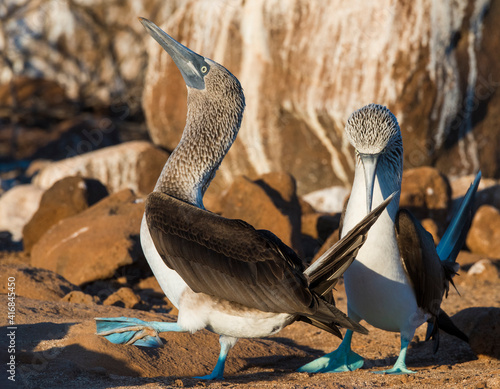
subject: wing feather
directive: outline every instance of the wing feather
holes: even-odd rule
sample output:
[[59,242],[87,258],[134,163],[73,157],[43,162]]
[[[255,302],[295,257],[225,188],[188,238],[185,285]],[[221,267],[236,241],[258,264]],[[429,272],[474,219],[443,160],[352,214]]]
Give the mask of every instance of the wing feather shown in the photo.
[[423,228],[418,220],[408,211],[401,208],[397,215],[395,224],[396,230],[396,234],[402,262],[407,274],[413,285],[417,301],[418,306],[428,312],[436,316],[439,314],[440,306],[446,286],[442,264],[437,254],[432,236]]
[[297,314],[313,314],[317,308],[316,302],[308,288],[307,280],[303,274],[303,264],[293,251],[269,231],[256,230],[248,224],[240,220],[227,219],[207,211],[198,208],[162,193],[154,192],[148,196],[146,203],[146,216],[149,229],[156,248],[166,264],[180,275],[193,291],[200,292],[264,311]]

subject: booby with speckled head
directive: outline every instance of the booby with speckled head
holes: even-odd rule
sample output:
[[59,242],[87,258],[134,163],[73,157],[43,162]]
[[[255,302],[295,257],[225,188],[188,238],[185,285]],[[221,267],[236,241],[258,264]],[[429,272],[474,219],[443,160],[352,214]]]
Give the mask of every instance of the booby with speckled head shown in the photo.
[[[467,342],[467,336],[460,331],[440,307],[444,294],[448,292],[449,284],[458,269],[456,258],[463,244],[471,221],[473,201],[481,176],[479,172],[436,249],[432,237],[407,210],[398,208],[403,168],[403,148],[401,132],[396,117],[385,107],[371,103],[353,113],[348,120],[345,129],[347,137],[356,150],[356,165],[353,187],[342,219],[341,236],[345,233],[391,193],[398,191],[397,199],[390,204],[371,229],[364,245],[359,251],[354,261],[344,275],[348,306],[348,316],[357,322],[364,320],[375,327],[388,331],[401,332],[401,350],[395,365],[382,373],[395,374],[413,373],[405,365],[407,349],[416,329],[425,322],[429,321],[428,336],[435,339],[435,352],[438,344],[439,328]],[[338,349],[298,369],[304,372],[338,372],[355,370],[363,366],[363,358],[351,350],[352,331],[348,330]]]
[[125,343],[146,346],[161,346],[158,332],[175,331],[193,332],[206,328],[220,335],[221,351],[217,362],[211,374],[197,378],[208,379],[222,379],[227,354],[239,338],[252,338],[272,335],[296,320],[301,320],[341,337],[338,325],[365,334],[365,328],[351,320],[334,306],[331,291],[364,242],[368,231],[390,201],[390,197],[360,222],[341,240],[306,270],[302,261],[295,252],[269,231],[255,229],[244,221],[227,219],[204,209],[202,198],[215,173],[238,133],[245,105],[243,90],[237,78],[221,65],[192,51],[176,41],[149,20],[139,19],[148,32],[171,56],[184,78],[188,92],[188,107],[186,124],[181,140],[167,161],[152,193],[147,197],[141,229],[141,243],[149,265],[167,297],[179,309],[178,322],[147,322],[131,318],[96,318],[97,333],[114,343]]

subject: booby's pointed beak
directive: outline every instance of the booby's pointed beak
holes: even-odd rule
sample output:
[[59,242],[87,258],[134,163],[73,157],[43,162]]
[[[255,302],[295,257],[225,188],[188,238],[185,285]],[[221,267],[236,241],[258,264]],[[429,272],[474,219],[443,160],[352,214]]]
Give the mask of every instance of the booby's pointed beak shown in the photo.
[[198,89],[205,89],[205,83],[204,78],[211,66],[204,60],[206,59],[175,40],[162,30],[155,24],[147,19],[139,17],[139,20],[148,32],[163,48],[172,58],[176,65],[179,69],[184,79],[187,86]]
[[379,154],[365,154],[359,153],[363,165],[364,171],[366,191],[366,198],[367,214],[371,211],[373,195],[374,184]]

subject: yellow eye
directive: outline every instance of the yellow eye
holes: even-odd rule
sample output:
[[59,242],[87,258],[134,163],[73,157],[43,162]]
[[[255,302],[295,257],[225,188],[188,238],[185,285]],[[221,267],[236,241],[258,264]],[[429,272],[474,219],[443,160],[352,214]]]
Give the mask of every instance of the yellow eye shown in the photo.
[[207,71],[207,67],[206,66],[202,66],[201,69],[202,73],[206,73]]

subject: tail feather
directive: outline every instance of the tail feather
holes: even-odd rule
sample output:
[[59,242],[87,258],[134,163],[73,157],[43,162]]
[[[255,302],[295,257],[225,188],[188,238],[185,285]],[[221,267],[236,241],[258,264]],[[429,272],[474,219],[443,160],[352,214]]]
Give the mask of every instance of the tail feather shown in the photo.
[[438,350],[440,341],[439,336],[439,329],[440,329],[451,335],[452,335],[468,343],[469,341],[468,337],[455,325],[450,317],[441,309],[441,310],[438,316],[433,318],[428,321],[428,324],[426,336],[426,341],[432,339],[434,344],[433,347],[433,353],[436,353]]
[[297,320],[305,322],[325,331],[330,333],[340,338],[341,339],[343,338],[342,334],[338,328],[335,324],[327,324],[310,317],[303,316],[299,316]]
[[[450,224],[436,249],[439,257],[444,262],[454,264],[459,252],[463,245],[472,220],[472,213],[474,198],[478,188],[481,177],[481,171],[479,171],[473,183],[468,190],[458,210],[454,216]],[[455,269],[456,272],[459,269]]]
[[439,329],[441,329],[447,333],[456,337],[468,343],[469,339],[453,322],[451,318],[441,309],[439,314],[437,318],[437,322]]
[[[457,212],[455,214],[440,242],[436,248],[437,253],[442,263],[446,280],[456,288],[453,282],[452,278],[458,270],[458,264],[455,262],[459,252],[463,245],[472,220],[472,214],[474,198],[478,188],[481,177],[481,171],[479,171],[464,197]],[[439,315],[428,321],[426,340],[432,339],[434,342],[433,352],[436,353],[439,346],[439,329],[440,329],[468,343],[468,337],[456,326],[448,315],[441,309]],[[448,292],[448,285],[446,288],[446,296]]]
[[322,329],[329,328],[328,332],[338,335],[338,329],[336,330],[337,325],[347,329],[364,334],[368,333],[367,329],[358,323],[351,319],[344,313],[334,306],[323,299],[318,297],[317,311],[312,315],[308,315],[304,318],[299,318],[299,320],[305,321]]
[[391,201],[396,193],[396,192],[388,197],[385,201],[372,211],[359,223],[354,228],[350,230],[346,236],[329,249],[316,261],[303,272],[309,279],[310,288],[315,291],[319,296],[324,295],[330,291],[336,283],[338,279],[353,261],[358,251],[362,246],[366,239],[367,234],[369,230]]
[[437,317],[433,317],[427,321],[427,328],[425,341],[429,341],[431,338],[433,341],[433,353],[435,354],[438,350],[440,342],[439,335],[439,330],[437,321]]

